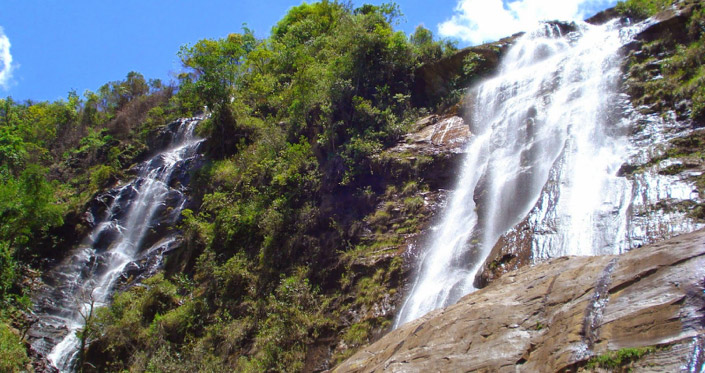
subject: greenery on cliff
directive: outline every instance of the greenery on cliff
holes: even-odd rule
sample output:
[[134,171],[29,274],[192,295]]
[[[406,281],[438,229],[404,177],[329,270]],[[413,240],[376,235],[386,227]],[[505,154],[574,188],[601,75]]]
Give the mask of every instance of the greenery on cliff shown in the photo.
[[[7,347],[8,371],[24,366],[27,360],[23,350],[16,348],[26,323],[20,311],[29,308],[28,290],[49,259],[60,257],[88,230],[80,220],[88,202],[99,192],[130,176],[130,167],[142,159],[155,143],[159,130],[175,118],[206,112],[210,115],[198,128],[205,140],[206,164],[193,175],[191,188],[196,208],[184,210],[180,227],[185,241],[168,259],[164,272],[115,296],[112,306],[100,310],[88,335],[95,336],[87,352],[86,371],[307,371],[322,369],[345,358],[390,325],[392,300],[404,274],[400,257],[394,254],[406,235],[417,232],[426,213],[420,193],[428,187],[413,170],[392,175],[379,174],[381,151],[399,141],[418,118],[436,109],[411,99],[419,66],[445,58],[455,50],[451,42],[435,41],[430,31],[420,27],[409,37],[393,28],[402,13],[395,4],[354,8],[345,3],[325,1],[293,7],[265,39],[257,39],[249,28],[217,40],[202,40],[177,52],[185,68],[173,87],[131,71],[124,81],[109,82],[96,92],[70,93],[66,100],[18,103],[9,98],[0,100],[0,342]],[[699,7],[689,24],[687,38],[678,40],[676,48],[654,42],[653,48],[671,53],[659,66],[665,79],[651,81],[639,75],[639,67],[651,68],[650,61],[633,60],[631,89],[647,103],[659,96],[670,106],[688,98],[693,103],[678,113],[701,122],[705,112],[702,72],[703,12]],[[663,8],[671,2],[629,0],[617,8],[625,14],[644,18]],[[464,79],[476,73],[479,55],[471,54],[464,62]]]
[[147,82],[140,73],[130,72],[125,80],[107,83],[96,93],[87,91],[82,98],[72,91],[67,99],[53,102],[15,102],[10,98],[0,99],[0,310],[0,320],[11,320],[15,327],[23,329],[28,326],[19,311],[30,308],[28,293],[32,279],[39,274],[30,267],[41,268],[44,260],[59,256],[86,231],[77,221],[85,209],[85,205],[95,193],[125,176],[125,170],[147,150],[147,144],[157,127],[164,124],[164,111],[174,112],[176,106],[169,102],[173,88],[164,86],[158,81]]
[[[673,22],[657,30],[658,35],[651,35],[640,48],[629,56],[627,90],[636,106],[640,111],[648,113],[673,111],[679,118],[692,120],[699,126],[705,124],[705,69],[703,65],[703,56],[705,56],[705,11],[700,2],[684,1],[680,5],[686,19],[682,22]],[[648,16],[666,8],[672,2],[668,1],[631,1],[619,9],[628,14],[637,14],[641,16]]]
[[[340,359],[389,323],[390,314],[375,316],[371,309],[398,285],[401,267],[399,258],[356,274],[351,266],[360,253],[381,248],[375,239],[363,239],[363,226],[388,225],[390,213],[363,224],[381,198],[406,196],[424,186],[401,178],[398,189],[372,170],[372,156],[400,139],[413,121],[428,110],[410,104],[415,69],[455,50],[451,43],[434,41],[431,32],[420,26],[411,37],[393,29],[401,14],[396,4],[352,6],[328,1],[292,8],[264,40],[257,39],[248,28],[219,40],[202,40],[177,52],[185,69],[173,87],[132,72],[122,81],[107,83],[96,92],[70,93],[66,101],[18,103],[9,98],[0,101],[0,222],[0,299],[3,303],[3,319],[21,332],[28,326],[18,311],[29,308],[28,291],[47,259],[60,257],[87,231],[80,218],[93,195],[130,176],[129,168],[145,156],[158,131],[173,119],[207,110],[209,117],[198,130],[206,140],[207,163],[195,176],[191,186],[198,209],[183,211],[184,246],[167,262],[167,271],[116,297],[112,306],[100,311],[92,335],[98,335],[87,356],[96,369],[122,369],[183,371],[201,368],[251,370],[305,370],[311,346],[343,339],[338,354],[322,360]],[[420,209],[419,201],[408,197],[401,207],[409,214]],[[407,231],[418,229],[412,220],[397,228]]]
[[[140,287],[117,296],[114,305],[101,313],[98,323],[101,337],[91,347],[92,364],[111,369],[151,370],[150,366],[172,371],[235,369],[239,371],[285,370],[290,371],[311,370],[322,361],[347,356],[349,347],[368,341],[374,328],[387,326],[391,315],[363,317],[347,321],[347,312],[362,313],[395,289],[386,287],[401,274],[399,259],[361,276],[350,271],[351,252],[360,248],[361,219],[371,212],[387,185],[371,169],[372,156],[397,141],[421,112],[409,103],[415,70],[423,62],[432,61],[453,50],[451,44],[434,42],[429,31],[421,28],[410,38],[392,28],[400,14],[396,5],[364,6],[354,9],[339,3],[324,2],[294,7],[273,29],[270,38],[258,41],[248,29],[219,40],[203,40],[178,52],[188,71],[182,75],[176,100],[193,111],[205,104],[212,115],[201,127],[201,134],[207,137],[206,150],[211,161],[198,172],[191,186],[201,203],[197,211],[184,210],[182,227],[186,240],[181,251],[171,256],[166,277],[150,279],[147,289]],[[313,358],[316,345],[328,346],[342,334],[344,343],[339,356]],[[185,273],[189,276],[174,276],[169,273]]]

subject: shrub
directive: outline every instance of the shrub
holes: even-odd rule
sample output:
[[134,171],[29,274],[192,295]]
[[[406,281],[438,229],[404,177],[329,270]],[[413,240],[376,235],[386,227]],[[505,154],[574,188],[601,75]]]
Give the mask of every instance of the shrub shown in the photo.
[[116,170],[112,166],[104,165],[100,165],[95,167],[91,173],[90,178],[90,189],[94,191],[100,190],[106,186],[109,182],[113,181],[116,174]]
[[624,15],[640,19],[647,18],[663,10],[672,4],[674,0],[625,0],[627,1],[622,1],[617,4],[616,8],[619,13]]

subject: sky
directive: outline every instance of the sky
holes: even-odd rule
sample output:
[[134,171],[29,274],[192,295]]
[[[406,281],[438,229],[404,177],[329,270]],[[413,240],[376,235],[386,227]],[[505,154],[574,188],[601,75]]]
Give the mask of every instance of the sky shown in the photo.
[[[69,91],[74,90],[80,95],[87,90],[94,91],[109,81],[123,80],[130,71],[141,72],[147,79],[156,78],[169,82],[181,69],[177,54],[181,45],[194,43],[203,38],[222,38],[233,32],[240,32],[244,23],[261,39],[269,36],[271,28],[291,7],[302,4],[301,0],[71,0],[0,0],[0,97],[12,96],[16,100],[51,101],[66,98]],[[615,4],[617,0],[397,0],[405,19],[396,27],[409,35],[419,25],[423,25],[437,36],[456,40],[461,47],[492,41],[530,28],[540,20],[580,20]],[[374,0],[352,0],[354,7],[365,3],[378,4],[386,1]]]

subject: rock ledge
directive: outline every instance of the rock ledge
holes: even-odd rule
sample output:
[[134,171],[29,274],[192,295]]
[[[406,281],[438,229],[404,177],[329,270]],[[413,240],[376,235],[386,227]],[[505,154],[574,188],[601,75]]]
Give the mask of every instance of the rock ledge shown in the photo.
[[501,371],[574,371],[583,369],[591,357],[626,348],[657,347],[629,366],[638,371],[702,371],[704,364],[705,328],[705,229],[637,249],[619,256],[557,258],[533,267],[527,267],[508,273],[485,288],[463,298],[455,305],[435,311],[392,332],[342,363],[334,372],[356,372]]

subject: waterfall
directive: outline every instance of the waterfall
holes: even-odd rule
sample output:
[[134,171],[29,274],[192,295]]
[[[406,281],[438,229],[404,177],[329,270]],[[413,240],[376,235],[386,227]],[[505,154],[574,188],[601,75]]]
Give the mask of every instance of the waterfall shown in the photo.
[[[80,343],[77,333],[84,325],[84,318],[93,308],[106,305],[114,287],[129,265],[145,254],[167,249],[176,239],[172,236],[163,238],[146,249],[146,242],[157,224],[157,215],[168,214],[168,223],[173,224],[178,218],[187,200],[180,189],[171,185],[177,184],[175,172],[191,162],[197,155],[197,148],[202,140],[194,137],[194,129],[202,118],[191,118],[177,121],[169,147],[138,166],[138,177],[126,184],[113,190],[104,215],[85,239],[66,259],[50,271],[45,280],[48,286],[35,297],[39,317],[38,328],[58,330],[67,329],[67,333],[57,341],[44,337],[38,339],[32,344],[36,349],[47,354],[48,359],[62,372],[73,371]],[[166,209],[168,203],[173,210]]]
[[440,223],[435,229],[428,248],[420,259],[415,282],[398,315],[395,326],[411,321],[434,309],[453,304],[462,296],[474,290],[475,277],[498,239],[524,221],[532,232],[531,248],[534,259],[568,255],[592,255],[618,253],[632,246],[628,216],[634,193],[632,180],[617,176],[620,167],[635,150],[629,139],[628,98],[618,93],[622,60],[619,49],[634,36],[639,26],[626,27],[614,21],[600,26],[578,23],[574,31],[562,36],[558,26],[547,24],[521,37],[504,56],[497,76],[482,83],[470,91],[470,128],[472,134],[459,178]]

